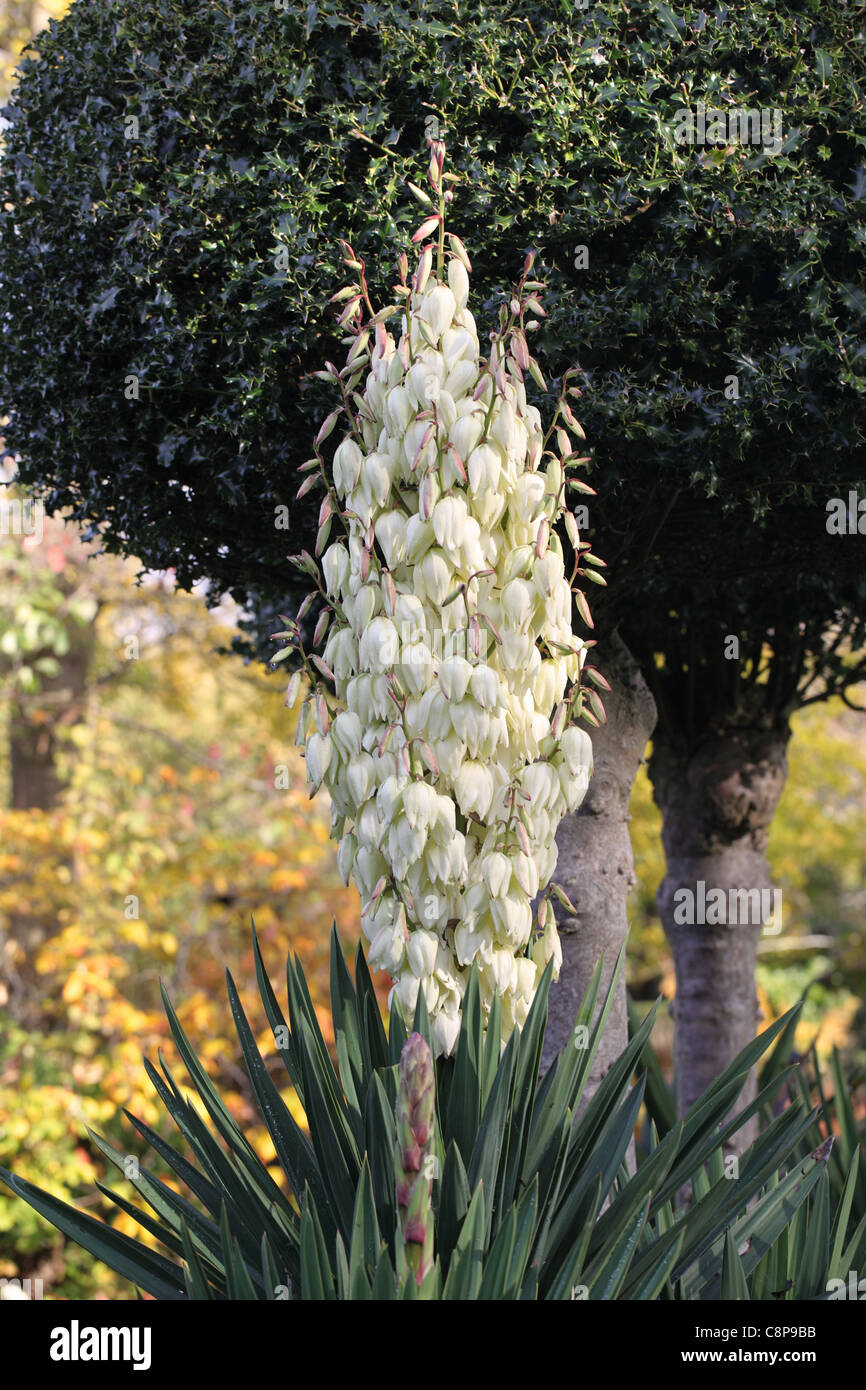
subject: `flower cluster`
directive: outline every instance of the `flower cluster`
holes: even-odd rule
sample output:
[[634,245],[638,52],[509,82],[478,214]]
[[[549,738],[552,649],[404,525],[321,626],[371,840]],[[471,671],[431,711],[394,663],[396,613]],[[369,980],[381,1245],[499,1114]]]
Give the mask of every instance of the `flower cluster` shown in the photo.
[[[317,563],[306,553],[295,561],[318,580],[324,605],[316,633],[324,651],[307,662],[315,682],[298,725],[310,785],[329,792],[341,874],[359,887],[371,968],[386,970],[408,1026],[422,991],[437,1055],[454,1051],[469,966],[477,961],[485,1015],[495,994],[501,1001],[504,1038],[523,1024],[546,962],[553,955],[557,974],[562,951],[547,896],[533,919],[532,901],[548,886],[556,864],[555,832],[561,817],[581,804],[592,769],[592,741],[574,719],[603,720],[600,698],[580,683],[587,647],[571,630],[574,575],[605,582],[565,503],[566,485],[593,491],[569,474],[580,465],[567,430],[582,434],[562,392],[548,433],[525,391],[524,372],[544,384],[525,337],[542,314],[529,258],[483,359],[469,300],[469,259],[458,237],[445,233],[444,146],[431,139],[430,184],[439,192],[439,213],[427,215],[414,240],[438,233],[438,246],[423,244],[411,284],[406,255],[400,257],[401,334],[397,342],[383,325],[400,306],[374,313],[367,291],[363,261],[343,242],[345,264],[359,272],[359,285],[335,295],[351,335],[347,365],[316,374],[339,385],[344,402],[323,424],[302,490],[324,483]],[[321,446],[342,416],[349,427],[326,471]],[[563,518],[576,560],[570,580],[556,523]],[[334,519],[342,518],[345,536],[327,544]],[[582,615],[591,623],[584,595],[575,591]],[[299,625],[286,634],[302,647]],[[547,447],[555,430],[558,452]]]

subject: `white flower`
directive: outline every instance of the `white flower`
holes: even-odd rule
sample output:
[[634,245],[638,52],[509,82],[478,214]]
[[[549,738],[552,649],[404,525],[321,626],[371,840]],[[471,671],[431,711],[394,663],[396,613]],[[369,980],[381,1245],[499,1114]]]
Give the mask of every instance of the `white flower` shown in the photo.
[[404,956],[404,941],[401,926],[391,925],[382,928],[373,939],[368,955],[368,962],[372,970],[385,970],[393,975],[398,969]]
[[454,552],[463,545],[469,518],[467,504],[461,496],[446,496],[436,503],[432,516],[434,533],[437,542],[444,550]]
[[311,784],[318,786],[322,781],[331,761],[332,747],[330,739],[325,735],[314,732],[307,740],[305,748],[305,757],[308,779]]
[[404,793],[403,806],[406,818],[412,829],[429,830],[436,822],[439,812],[439,798],[434,788],[423,781],[413,781]]
[[510,860],[504,853],[494,852],[486,856],[481,862],[481,871],[491,897],[500,898],[507,893],[511,881],[512,871],[512,865]]
[[583,768],[591,771],[593,763],[593,748],[591,738],[587,731],[575,725],[571,725],[564,730],[560,740],[560,746],[569,772],[575,777]]
[[344,497],[355,488],[359,480],[362,462],[362,456],[359,445],[349,436],[338,447],[335,453],[333,463],[333,474],[335,486],[339,494]]
[[437,1055],[449,1056],[453,1053],[457,1043],[460,1029],[460,1014],[456,1009],[450,1010],[440,1009],[431,1021],[431,1031],[433,1044]]
[[488,444],[481,444],[472,450],[468,462],[468,472],[471,496],[477,497],[484,492],[495,492],[499,486],[501,467],[500,457],[496,449]]
[[449,701],[461,701],[469,685],[472,674],[472,667],[466,659],[458,655],[454,655],[444,660],[439,664],[438,672],[439,688]]
[[420,565],[420,575],[425,595],[438,608],[454,586],[454,572],[441,550],[429,550]]
[[425,294],[420,313],[430,327],[434,339],[438,340],[452,323],[457,309],[454,293],[445,285],[437,284]]
[[345,546],[338,543],[328,548],[322,558],[322,571],[324,576],[326,590],[330,598],[338,596],[344,588],[348,579],[349,571],[349,555]]
[[395,510],[380,513],[374,525],[374,534],[384,554],[386,566],[392,570],[404,559],[406,546],[406,516]]
[[[541,416],[510,372],[495,383],[482,359],[475,320],[468,308],[469,276],[459,258],[449,258],[446,285],[435,276],[429,250],[424,278],[406,303],[400,343],[381,325],[373,339],[363,393],[364,408],[334,453],[333,480],[347,534],[326,548],[321,559],[323,585],[333,611],[323,654],[336,686],[307,722],[304,746],[309,781],[328,790],[340,875],[358,886],[371,968],[388,970],[395,982],[390,996],[409,1026],[422,992],[437,1055],[454,1053],[470,964],[477,963],[485,1010],[495,995],[502,1001],[503,1037],[524,1024],[546,959],[558,968],[562,950],[551,914],[543,937],[532,945],[532,901],[548,883],[556,865],[555,831],[563,814],[581,804],[592,768],[592,744],[586,732],[572,724],[552,734],[550,719],[579,677],[586,648],[571,632],[572,598],[555,524],[564,506],[563,469],[559,460],[545,456]],[[494,339],[489,365],[505,365],[506,345]],[[515,805],[520,808],[521,839],[515,829]]]
[[455,781],[455,797],[462,813],[467,816],[473,813],[483,820],[489,811],[494,792],[494,784],[492,774],[487,767],[476,761],[466,760],[462,765]]
[[361,637],[359,646],[361,663],[373,672],[384,672],[393,668],[398,656],[399,644],[397,631],[393,623],[385,617],[376,617]]
[[392,481],[392,462],[387,454],[373,452],[364,459],[360,481],[360,486],[370,503],[376,503],[381,507],[385,505],[390,493]]
[[406,947],[408,963],[412,973],[420,978],[432,975],[435,968],[439,944],[439,938],[435,932],[421,929],[417,929],[410,934]]
[[348,885],[353,867],[357,850],[357,840],[353,834],[349,833],[342,836],[338,848],[337,857],[339,874],[344,884]]
[[455,312],[463,309],[467,306],[469,291],[469,281],[467,272],[463,264],[455,257],[449,262],[448,271],[448,282],[455,299]]
[[331,730],[331,736],[334,744],[342,758],[347,761],[360,755],[362,731],[360,719],[356,712],[346,710],[339,713],[334,721]]
[[516,577],[503,589],[501,599],[503,610],[513,629],[522,634],[527,631],[532,618],[534,607],[534,594],[528,582]]

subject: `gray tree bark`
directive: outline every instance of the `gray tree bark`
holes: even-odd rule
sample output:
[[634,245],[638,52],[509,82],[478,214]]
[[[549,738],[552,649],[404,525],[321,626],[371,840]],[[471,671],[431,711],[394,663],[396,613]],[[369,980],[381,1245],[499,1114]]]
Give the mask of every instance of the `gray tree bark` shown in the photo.
[[[605,954],[600,1000],[604,995],[628,931],[626,900],[634,882],[633,856],[628,827],[628,806],[632,787],[656,721],[655,702],[632,655],[615,633],[593,649],[592,660],[613,688],[603,696],[608,723],[591,731],[595,765],[586,796],[578,811],[562,819],[557,836],[559,855],[554,880],[562,886],[577,911],[574,917],[557,904],[557,923],[564,952],[559,981],[552,986],[542,1064],[544,1071],[571,1038],[580,1003],[599,959]],[[587,1100],[629,1040],[624,970],[616,991],[612,1011],[595,1059],[585,1094]]]
[[[656,895],[662,922],[673,953],[676,973],[675,1024],[675,1064],[679,1113],[683,1114],[754,1036],[761,1017],[755,989],[755,960],[762,918],[755,923],[757,900],[742,897],[751,890],[767,891],[766,906],[774,903],[766,854],[768,830],[786,782],[788,730],[729,729],[689,752],[669,747],[660,729],[654,741],[649,767],[656,802],[662,811],[667,873]],[[694,894],[697,917],[700,903],[715,888],[724,893],[724,922],[687,925],[682,921],[688,900],[678,889]],[[736,1135],[728,1149],[740,1154],[758,1135],[756,1116]],[[741,1109],[757,1093],[754,1071],[735,1108]],[[713,917],[712,907],[702,915]]]

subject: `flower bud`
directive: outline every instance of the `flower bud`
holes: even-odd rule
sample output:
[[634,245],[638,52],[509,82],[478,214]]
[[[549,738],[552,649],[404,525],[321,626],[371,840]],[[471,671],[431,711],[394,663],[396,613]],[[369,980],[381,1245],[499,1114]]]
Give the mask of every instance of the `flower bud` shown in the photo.
[[455,310],[459,311],[467,306],[469,292],[469,280],[465,266],[454,256],[449,263],[447,272],[448,282],[455,299]]

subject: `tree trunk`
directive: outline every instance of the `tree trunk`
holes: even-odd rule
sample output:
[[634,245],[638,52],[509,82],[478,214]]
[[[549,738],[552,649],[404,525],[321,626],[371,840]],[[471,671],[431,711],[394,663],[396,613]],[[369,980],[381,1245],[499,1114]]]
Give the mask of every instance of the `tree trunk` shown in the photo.
[[[608,680],[613,690],[604,696],[607,724],[591,731],[595,766],[585,798],[578,811],[562,819],[557,837],[559,856],[554,878],[564,889],[577,910],[576,918],[557,906],[557,921],[563,949],[563,963],[559,980],[551,989],[548,1026],[541,1066],[545,1070],[571,1038],[578,1009],[599,958],[604,954],[602,999],[628,931],[626,900],[634,882],[633,857],[628,828],[628,808],[632,787],[656,720],[655,703],[632,655],[616,634],[594,648],[593,662]],[[587,1100],[628,1041],[625,974],[623,970],[605,1032],[596,1055],[585,1095]]]
[[[80,720],[87,691],[88,670],[94,642],[93,626],[70,625],[70,649],[57,659],[61,668],[55,676],[43,678],[38,693],[17,703],[9,717],[8,736],[10,775],[10,803],[12,809],[50,812],[56,807],[63,787],[56,767],[57,728]],[[40,981],[33,964],[37,949],[60,928],[56,918],[42,916],[23,901],[21,911],[10,911],[5,932],[0,938],[0,1002],[22,1026],[37,1027],[40,1016]]]
[[38,694],[21,698],[9,718],[9,752],[11,789],[10,804],[13,809],[53,810],[62,789],[56,766],[57,742],[56,729],[76,723],[81,718],[86,692],[88,671],[93,645],[93,628],[70,625],[70,649],[60,658],[50,649],[36,655],[57,659],[60,669],[56,675],[42,678]]
[[[662,811],[667,873],[656,895],[663,926],[673,953],[676,973],[675,1024],[675,1064],[679,1113],[683,1114],[754,1036],[761,1016],[755,990],[755,958],[760,932],[781,930],[781,914],[773,915],[779,901],[772,891],[766,852],[768,829],[784,788],[789,728],[778,729],[730,729],[712,737],[690,752],[671,748],[661,732],[654,742],[649,768],[656,801]],[[733,1138],[729,1152],[741,1153],[759,1133],[756,1117]],[[741,1109],[757,1093],[754,1071],[735,1109]]]

